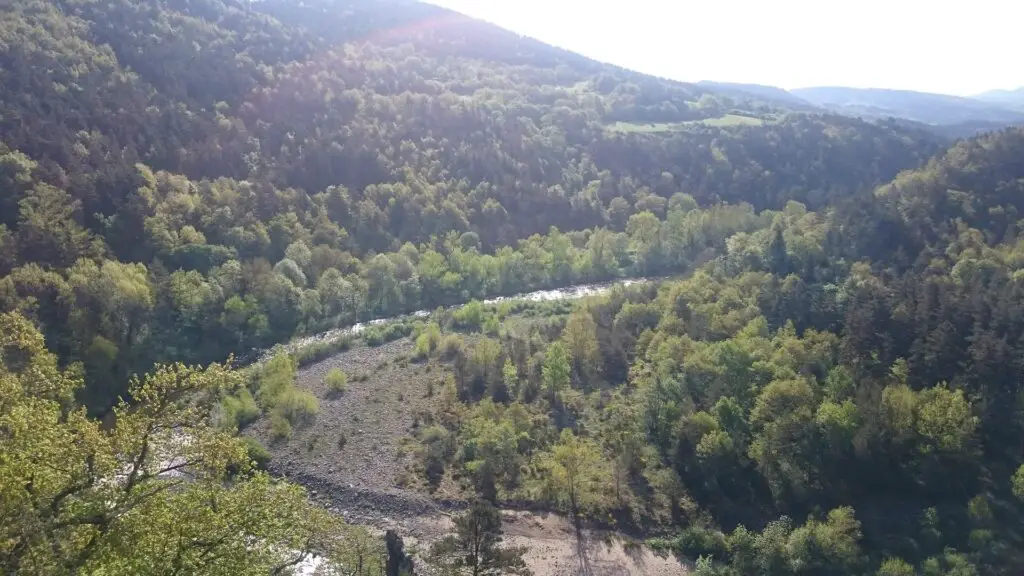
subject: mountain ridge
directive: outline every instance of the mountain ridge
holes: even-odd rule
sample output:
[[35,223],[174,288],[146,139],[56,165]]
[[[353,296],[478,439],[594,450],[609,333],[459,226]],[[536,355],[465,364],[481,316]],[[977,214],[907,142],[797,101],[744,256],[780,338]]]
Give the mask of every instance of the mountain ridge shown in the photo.
[[978,100],[964,97],[904,90],[831,87],[826,86],[795,89],[790,92],[821,107],[840,113],[863,116],[867,118],[897,117],[937,126],[976,122],[1002,123],[1008,125],[1024,122],[1024,113],[1018,112]]
[[1024,86],[1014,89],[1000,89],[987,91],[971,97],[974,99],[1018,110],[1024,111]]

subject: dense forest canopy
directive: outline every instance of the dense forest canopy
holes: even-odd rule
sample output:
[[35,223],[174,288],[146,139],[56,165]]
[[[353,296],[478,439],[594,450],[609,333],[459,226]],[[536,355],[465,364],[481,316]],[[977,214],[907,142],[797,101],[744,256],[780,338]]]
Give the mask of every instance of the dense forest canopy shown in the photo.
[[[438,330],[465,331],[468,313],[461,311],[417,336],[418,352],[453,356],[452,398],[434,417],[434,426],[421,432],[423,472],[427,481],[443,478],[446,470],[497,500],[525,498],[649,531],[668,524],[682,529],[655,544],[698,562],[698,574],[1015,574],[1022,568],[1020,523],[1024,493],[1024,395],[1021,358],[1024,353],[1019,218],[1024,170],[1017,160],[1024,151],[1024,130],[1015,129],[959,143],[918,171],[908,172],[856,201],[813,212],[793,201],[781,211],[763,211],[756,226],[728,230],[723,253],[685,279],[595,297],[551,321],[502,331],[487,314],[474,320],[484,339],[435,334]],[[669,258],[672,225],[666,224],[653,250]]]
[[[315,400],[291,389],[292,359],[269,365],[274,394],[246,390],[221,363],[302,335],[366,319],[542,288],[635,276],[683,276],[687,278],[594,300],[535,334],[500,334],[448,350],[453,374],[451,413],[438,416],[431,438],[452,439],[462,450],[426,451],[429,470],[459,469],[488,498],[516,497],[671,534],[662,547],[701,560],[697,571],[708,574],[1013,574],[1022,571],[1019,497],[1024,496],[1024,413],[1020,213],[1024,189],[1024,130],[1014,129],[953,143],[910,122],[854,120],[715,85],[688,85],[613,68],[423,3],[381,0],[24,0],[0,12],[0,370],[0,501],[9,531],[0,541],[0,559],[34,573],[133,571],[165,557],[137,529],[153,517],[190,539],[207,525],[275,518],[274,489],[293,512],[287,525],[224,535],[217,552],[237,559],[252,538],[267,544],[251,574],[290,565],[289,550],[331,552],[345,528],[301,503],[304,495],[249,469],[238,439],[208,426],[212,404],[188,405],[176,394],[230,396],[225,405],[257,414],[271,404],[278,423],[315,408]],[[209,441],[192,454],[203,481],[164,495],[163,462],[149,454],[147,427],[165,432],[185,422]],[[482,324],[479,319],[418,328],[426,356],[437,354],[440,331]],[[171,527],[176,513],[219,498],[194,522]],[[67,455],[73,469],[33,475]],[[142,477],[125,482],[119,466],[134,461]],[[249,494],[267,505],[246,511],[236,504]],[[203,555],[186,546],[178,553],[201,566]],[[120,422],[114,429],[99,424],[101,414]],[[133,544],[153,552],[131,560]]]
[[[0,245],[1,302],[38,322],[60,359],[85,363],[90,404],[102,410],[121,393],[111,384],[160,360],[217,361],[329,324],[580,280],[604,279],[638,271],[623,253],[615,266],[575,273],[530,273],[561,242],[551,229],[575,233],[566,241],[580,249],[607,230],[615,246],[634,214],[666,219],[672,207],[746,202],[757,212],[797,200],[815,209],[886,181],[939,151],[940,143],[927,133],[837,117],[796,114],[605,66],[433,7],[416,3],[287,2],[34,0],[15,4],[2,15],[2,153],[4,172]],[[759,123],[730,126],[713,121],[739,115]]]

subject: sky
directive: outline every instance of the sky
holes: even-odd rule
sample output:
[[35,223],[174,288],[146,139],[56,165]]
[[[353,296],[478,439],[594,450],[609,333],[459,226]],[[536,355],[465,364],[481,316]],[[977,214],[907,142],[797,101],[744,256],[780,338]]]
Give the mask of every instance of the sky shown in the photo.
[[992,89],[1024,87],[1024,67],[1020,63],[1024,0],[428,0],[434,3],[601,61],[681,81],[708,80],[765,84],[789,89],[813,86],[841,86],[914,90],[968,96]]

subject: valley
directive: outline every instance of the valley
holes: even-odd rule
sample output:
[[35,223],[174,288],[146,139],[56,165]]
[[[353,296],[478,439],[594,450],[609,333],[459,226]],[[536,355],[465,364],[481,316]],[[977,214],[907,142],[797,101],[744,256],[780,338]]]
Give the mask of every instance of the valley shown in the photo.
[[1011,576],[1024,572],[1024,130],[1012,90],[964,98],[904,91],[821,88],[788,92],[765,85],[679,82],[626,70],[415,0],[23,0],[0,10],[0,573],[19,574],[264,576],[314,572],[341,576],[634,574],[716,576]]

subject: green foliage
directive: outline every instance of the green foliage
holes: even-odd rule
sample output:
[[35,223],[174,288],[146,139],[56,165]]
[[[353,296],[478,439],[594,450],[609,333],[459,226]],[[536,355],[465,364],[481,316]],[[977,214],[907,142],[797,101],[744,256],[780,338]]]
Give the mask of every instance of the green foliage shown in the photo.
[[840,575],[859,573],[863,562],[859,545],[862,534],[860,522],[855,519],[853,508],[845,507],[830,511],[825,522],[810,520],[803,526],[798,528],[790,535],[787,547],[790,565],[795,573],[831,574]]
[[241,438],[245,446],[247,455],[249,460],[257,470],[265,470],[271,458],[271,456],[267,449],[256,439],[247,436]]
[[447,462],[454,452],[453,438],[447,429],[438,426],[432,426],[423,430],[420,438],[423,448],[422,454],[425,474],[430,485],[436,487],[440,482],[444,474]]
[[279,395],[275,402],[273,414],[281,416],[294,426],[302,426],[310,423],[319,410],[319,402],[313,395],[305,391],[293,388]]
[[598,513],[607,506],[607,497],[610,486],[607,465],[599,446],[592,440],[576,436],[571,430],[566,429],[561,432],[558,442],[552,445],[549,450],[538,454],[535,458],[535,466],[544,472],[542,479],[546,493],[563,505],[573,514],[589,513]]
[[[436,486],[450,465],[481,489],[562,504],[575,512],[614,509],[616,521],[662,527],[701,517],[701,527],[765,526],[702,548],[701,572],[731,569],[742,574],[878,572],[885,557],[904,557],[924,575],[994,573],[1019,568],[1020,514],[1001,502],[1018,493],[1024,429],[1017,359],[1024,357],[1020,222],[1024,209],[1024,129],[1011,129],[958,142],[938,157],[940,140],[899,123],[800,113],[708,87],[663,81],[596,63],[469,19],[453,19],[442,34],[376,34],[449,14],[431,4],[269,0],[244,6],[223,0],[149,2],[12,2],[0,21],[0,68],[19,80],[0,86],[0,310],[23,314],[0,337],[22,342],[2,356],[5,430],[1,550],[5,566],[24,573],[127,573],[186,572],[266,574],[279,567],[282,552],[312,546],[330,553],[344,530],[305,508],[302,491],[241,473],[236,486],[205,476],[186,488],[158,491],[159,477],[122,495],[112,488],[140,438],[131,423],[150,416],[154,391],[128,377],[169,361],[208,364],[252,355],[297,336],[422,309],[472,303],[450,314],[452,325],[494,337],[445,335],[430,325],[416,337],[416,357],[435,355],[452,364],[433,425],[421,433],[427,475]],[[294,387],[297,368],[349,346],[344,338],[311,346],[256,367],[250,390],[216,390],[189,417],[219,408],[220,425],[242,427],[261,409],[275,436],[287,437],[316,414],[316,399]],[[574,309],[570,302],[523,305],[530,324],[517,335],[502,312],[478,303],[486,298],[625,276],[685,274],[658,287],[617,290]],[[219,472],[243,450],[218,430],[206,430],[194,447]],[[410,321],[368,326],[361,337],[376,346],[412,333]],[[827,510],[841,502],[864,512],[859,522],[846,508],[796,527],[780,515]],[[154,382],[206,380],[174,364],[155,371]],[[94,414],[115,411],[113,431],[71,408],[76,394]],[[901,518],[929,517],[926,528],[888,518],[894,502]],[[48,358],[29,324],[40,327],[57,358]],[[197,541],[223,548],[196,553]]]
[[486,314],[485,306],[479,301],[473,300],[456,310],[452,316],[455,327],[467,330],[479,330],[483,324]]
[[278,354],[269,359],[264,366],[259,369],[256,377],[257,381],[257,398],[265,412],[274,407],[280,397],[293,389],[297,371],[297,364],[291,356],[286,354]]
[[255,377],[258,389],[257,400],[264,413],[270,415],[271,433],[275,439],[287,439],[292,436],[294,428],[309,425],[319,410],[319,401],[309,392],[294,387],[297,370],[297,363],[293,357],[287,354],[278,354],[270,359],[256,371]]
[[324,378],[324,382],[329,394],[342,394],[347,391],[348,383],[348,379],[347,375],[343,370],[336,368],[330,370]]
[[1024,500],[1024,465],[1018,467],[1011,480],[1012,491],[1015,497],[1019,500]]
[[726,538],[720,531],[700,526],[690,526],[680,532],[678,536],[670,540],[654,541],[653,545],[656,549],[660,548],[670,550],[674,553],[683,557],[694,558],[704,557],[723,558],[727,556]]
[[543,434],[543,430],[537,430],[536,421],[522,404],[513,404],[507,408],[488,399],[475,406],[462,420],[458,433],[458,444],[461,448],[461,458],[466,469],[474,478],[477,489],[485,497],[495,499],[500,488],[509,493],[519,486],[521,472],[528,459],[528,453]]
[[271,437],[275,440],[290,440],[294,432],[294,429],[290,421],[282,414],[275,412],[270,415],[270,429]]
[[414,358],[421,359],[428,358],[436,352],[441,344],[442,340],[442,336],[440,328],[435,322],[430,322],[415,339]]
[[260,409],[250,391],[245,388],[241,388],[236,394],[227,396],[221,401],[222,415],[222,422],[229,430],[237,430],[243,428],[257,419],[260,415]]
[[217,398],[240,388],[242,378],[221,364],[199,369],[178,364],[156,366],[149,374],[133,379],[129,387],[134,404],[120,403],[109,421],[92,418],[73,399],[84,384],[77,373],[60,369],[55,357],[46,351],[42,335],[23,316],[0,313],[0,427],[7,431],[0,439],[0,561],[7,571],[30,574],[96,573],[119,574],[183,571],[217,575],[269,573],[287,564],[295,554],[324,554],[333,567],[351,558],[349,535],[356,531],[310,502],[304,490],[250,470],[250,464],[264,462],[266,452],[215,427],[212,420]]
[[562,344],[556,341],[549,345],[545,355],[542,374],[545,393],[553,406],[556,402],[558,395],[569,387],[570,381],[570,366],[568,356]]
[[914,576],[917,574],[913,566],[899,558],[886,558],[883,562],[876,574],[879,576]]
[[408,336],[412,331],[412,327],[408,324],[404,322],[390,322],[382,324],[368,327],[361,332],[361,337],[368,346],[373,347],[377,347],[389,342]]
[[[83,360],[94,342],[109,342],[120,351],[115,361],[88,365],[89,394],[97,410],[108,409],[123,392],[114,384],[164,358],[207,363],[269,347],[295,336],[420,309],[632,274],[681,273],[721,248],[730,234],[759,227],[754,211],[784,208],[791,199],[816,210],[918,165],[937,150],[937,141],[913,130],[837,117],[791,114],[745,97],[715,95],[708,88],[665,81],[602,65],[469,19],[458,19],[442,37],[409,37],[396,44],[373,32],[445,17],[444,9],[413,4],[308,2],[302,5],[275,0],[245,7],[225,0],[147,4],[31,0],[11,8],[3,24],[4,46],[20,46],[6,67],[25,78],[0,90],[0,107],[7,111],[0,154],[0,275],[27,273],[31,263],[67,281],[80,260],[125,264],[140,272],[153,298],[124,308],[97,306],[103,291],[58,301],[20,292],[5,309],[39,305],[39,317],[65,361]],[[496,335],[501,328],[470,306],[459,317]],[[672,127],[657,134],[613,133],[604,127],[614,125]],[[206,47],[199,62],[194,46]]]
[[455,533],[437,542],[430,548],[429,560],[445,574],[464,574],[472,576],[497,576],[505,574],[527,576],[531,574],[522,558],[526,548],[503,546],[501,532],[502,524],[500,511],[485,502],[478,501],[473,503],[468,511],[454,519]]
[[298,367],[304,367],[334,356],[341,352],[348,350],[351,346],[351,339],[345,335],[328,341],[320,341],[305,346],[297,347],[290,352],[290,354],[296,362]]
[[443,337],[438,347],[439,353],[442,359],[451,359],[456,356],[462,351],[463,345],[463,340],[458,334],[448,334]]

